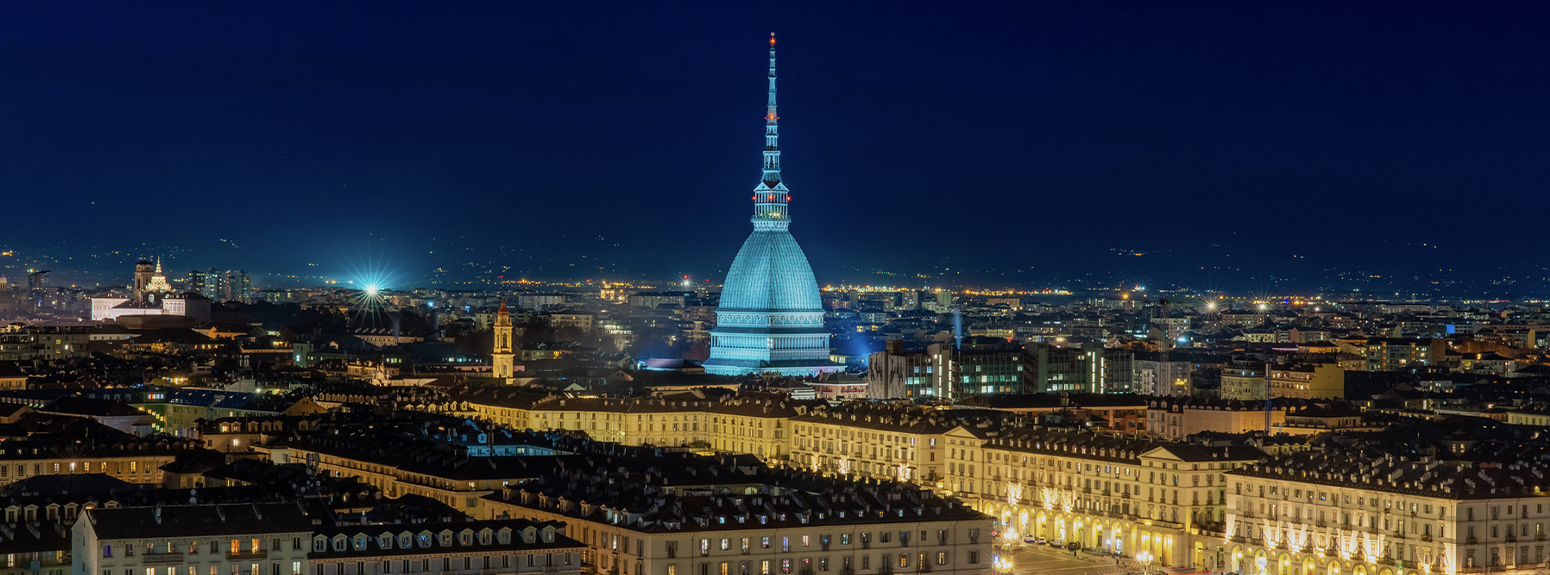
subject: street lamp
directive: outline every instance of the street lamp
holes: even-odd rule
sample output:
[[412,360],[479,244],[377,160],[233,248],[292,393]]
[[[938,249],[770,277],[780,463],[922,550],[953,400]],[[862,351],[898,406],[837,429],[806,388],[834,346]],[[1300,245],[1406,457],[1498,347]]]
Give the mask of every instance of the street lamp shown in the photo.
[[1142,570],[1143,575],[1150,575],[1150,563],[1154,557],[1151,552],[1143,550],[1136,555],[1137,560],[1142,563],[1143,571]]

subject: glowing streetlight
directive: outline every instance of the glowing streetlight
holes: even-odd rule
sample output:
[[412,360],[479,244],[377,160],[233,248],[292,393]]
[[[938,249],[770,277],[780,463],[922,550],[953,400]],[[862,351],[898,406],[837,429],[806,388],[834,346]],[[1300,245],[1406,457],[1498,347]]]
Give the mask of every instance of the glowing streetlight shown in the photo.
[[372,296],[377,296],[379,289],[375,284],[371,284],[366,286],[365,291],[367,295]]

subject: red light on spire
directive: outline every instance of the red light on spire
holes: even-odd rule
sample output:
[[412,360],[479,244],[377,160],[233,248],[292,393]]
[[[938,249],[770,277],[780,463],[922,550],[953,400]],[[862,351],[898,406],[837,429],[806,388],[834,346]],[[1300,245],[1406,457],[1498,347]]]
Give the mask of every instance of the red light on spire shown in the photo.
[[776,45],[775,33],[771,32],[770,44],[772,48]]

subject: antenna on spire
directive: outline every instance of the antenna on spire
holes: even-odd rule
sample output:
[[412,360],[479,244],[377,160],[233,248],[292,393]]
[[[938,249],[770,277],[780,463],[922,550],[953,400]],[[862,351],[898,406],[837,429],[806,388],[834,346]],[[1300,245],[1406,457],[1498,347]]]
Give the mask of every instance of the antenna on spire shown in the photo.
[[778,120],[776,90],[776,68],[775,35],[772,31],[770,39],[767,110],[765,117],[765,140],[763,174],[760,184],[756,187],[753,199],[755,206],[754,221],[759,225],[778,227],[784,227],[788,221],[787,203],[790,199],[789,192],[781,182],[777,124]]

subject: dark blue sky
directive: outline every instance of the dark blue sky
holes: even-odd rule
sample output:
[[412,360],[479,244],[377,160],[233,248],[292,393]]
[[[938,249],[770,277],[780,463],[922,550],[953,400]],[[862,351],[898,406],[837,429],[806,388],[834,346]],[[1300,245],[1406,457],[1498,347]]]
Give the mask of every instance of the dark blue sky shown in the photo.
[[102,4],[10,3],[0,9],[0,244],[21,254],[75,258],[51,264],[69,277],[112,259],[167,255],[173,268],[242,267],[260,272],[342,274],[365,257],[391,260],[405,279],[471,277],[498,264],[526,277],[658,277],[681,273],[719,277],[750,228],[748,195],[759,174],[765,37],[779,33],[782,147],[797,236],[823,282],[1067,284],[1083,278],[1254,290],[1335,285],[1364,276],[1412,277],[1416,283],[1513,278],[1527,292],[1545,286],[1544,229],[1550,148],[1550,13],[1543,4],[1343,3],[1282,5],[1259,3],[868,4],[588,3],[413,3],[159,2]]

